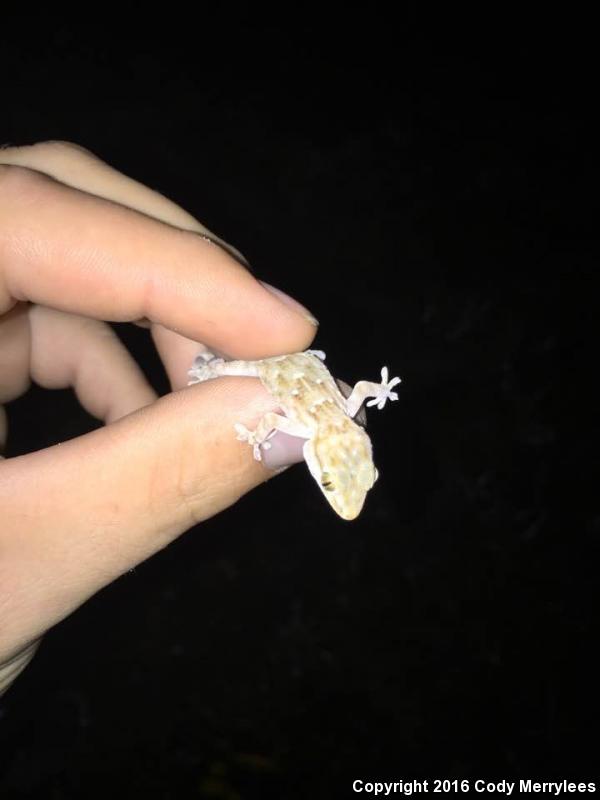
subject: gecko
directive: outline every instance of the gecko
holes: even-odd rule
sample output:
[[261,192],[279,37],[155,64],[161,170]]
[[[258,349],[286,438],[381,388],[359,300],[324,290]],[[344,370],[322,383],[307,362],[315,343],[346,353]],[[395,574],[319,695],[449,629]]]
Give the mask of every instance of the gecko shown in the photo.
[[325,353],[316,349],[292,354],[276,356],[254,361],[226,361],[206,351],[197,356],[189,373],[189,385],[223,376],[243,376],[259,378],[264,387],[277,400],[281,413],[266,413],[252,432],[238,422],[235,427],[238,439],[252,446],[255,460],[261,461],[261,449],[271,448],[269,440],[278,431],[304,439],[303,456],[310,472],[333,510],[344,520],[354,520],[361,511],[367,494],[376,481],[378,474],[373,462],[371,441],[365,430],[354,420],[366,399],[373,398],[365,404],[382,409],[388,400],[398,400],[398,395],[392,388],[401,381],[397,376],[390,380],[387,366],[381,369],[381,382],[359,381],[346,398],[325,364]]

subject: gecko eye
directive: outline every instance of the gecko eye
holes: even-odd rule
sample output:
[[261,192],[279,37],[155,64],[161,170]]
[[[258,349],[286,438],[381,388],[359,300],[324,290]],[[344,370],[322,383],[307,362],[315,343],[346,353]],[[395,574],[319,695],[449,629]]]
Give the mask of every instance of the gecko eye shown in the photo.
[[335,487],[333,483],[330,479],[329,473],[323,471],[322,477],[321,484],[323,488],[327,491],[334,491]]

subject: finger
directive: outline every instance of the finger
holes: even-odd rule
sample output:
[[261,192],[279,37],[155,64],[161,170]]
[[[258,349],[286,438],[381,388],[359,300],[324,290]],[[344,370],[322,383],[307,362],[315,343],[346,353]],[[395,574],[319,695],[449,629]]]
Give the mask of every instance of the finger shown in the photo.
[[175,227],[205,235],[225,248],[239,261],[247,265],[246,260],[240,252],[213,233],[181,207],[158,192],[116,170],[87,149],[73,143],[61,141],[47,141],[28,146],[0,148],[0,163],[30,168],[43,173],[66,185],[128,207]]
[[220,248],[191,233],[172,228],[133,211],[61,185],[37,173],[4,167],[0,180],[0,310],[11,307],[15,300],[25,300],[101,319],[129,321],[145,317],[192,338],[246,359],[273,353],[273,347],[285,352],[304,348],[316,332],[309,319],[269,291]]
[[30,385],[30,360],[31,346],[29,316],[29,305],[25,303],[19,303],[0,317],[0,403],[9,402],[24,393]]
[[44,175],[20,167],[0,166],[0,310],[11,307],[15,300],[27,300],[97,318],[116,320],[136,320],[144,316],[184,335],[241,358],[255,358],[279,352],[289,352],[305,348],[315,335],[315,321],[303,307],[260,284],[221,248],[191,232],[179,230],[124,207],[60,184]]
[[[61,141],[49,141],[29,146],[4,148],[0,153],[0,162],[35,169],[67,185],[126,206],[174,226],[208,236],[225,248],[239,261],[247,265],[247,261],[239,251],[218,237],[182,208],[158,192],[116,170],[87,149],[73,143]],[[197,342],[178,335],[158,325],[159,333],[154,338],[157,344],[174,388],[186,386],[187,370],[200,349]],[[151,329],[153,324],[145,318],[133,322],[136,326]]]
[[43,307],[19,304],[0,319],[0,402],[8,402],[23,394],[32,379],[40,386],[51,389],[72,387],[81,403],[89,413],[108,423],[152,401],[157,398],[137,364],[109,326],[97,320],[57,311]]
[[25,668],[34,656],[40,641],[33,641],[17,652],[10,654],[9,658],[0,663],[0,698],[18,676]]
[[[3,623],[0,627],[0,653],[10,653],[44,632],[101,587],[163,547],[189,527],[222,510],[271,475],[234,436],[233,426],[238,421],[252,429],[264,414],[274,409],[274,401],[256,381],[227,377],[172,394],[106,427],[51,448],[0,462],[0,506],[4,513],[0,530],[0,601]],[[26,515],[23,508],[23,498],[29,498]]]
[[40,306],[32,306],[29,315],[31,330],[31,350],[30,373],[33,380],[42,387],[52,389],[72,387],[83,407],[91,414],[107,423],[111,422],[154,401],[156,396],[136,362],[109,326],[97,320],[69,314]]

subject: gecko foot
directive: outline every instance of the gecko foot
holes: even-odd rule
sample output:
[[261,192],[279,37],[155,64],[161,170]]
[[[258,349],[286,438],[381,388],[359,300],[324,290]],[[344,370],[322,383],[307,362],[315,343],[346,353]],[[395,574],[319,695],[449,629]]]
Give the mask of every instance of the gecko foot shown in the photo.
[[366,404],[369,408],[376,405],[379,410],[383,409],[387,401],[388,400],[393,401],[398,399],[398,395],[397,392],[392,391],[393,387],[400,383],[401,379],[399,377],[395,377],[391,380],[389,380],[389,375],[388,368],[384,366],[381,371],[381,382],[377,395]]
[[314,356],[320,360],[323,361],[327,360],[326,359],[326,355],[324,351],[320,350],[314,350],[310,349],[304,352],[306,352],[306,353]]
[[224,359],[215,357],[210,351],[204,351],[195,358],[191,368],[188,372],[189,381],[187,386],[217,377],[213,368],[219,364],[224,363]]
[[260,461],[262,460],[260,449],[260,443],[257,439],[256,435],[245,426],[237,422],[234,426],[237,433],[237,440],[249,443],[253,448],[253,455],[255,460]]
[[254,459],[258,461],[262,461],[262,456],[261,449],[266,450],[271,449],[272,445],[269,440],[277,433],[276,429],[270,429],[265,432],[262,430],[260,424],[256,431],[251,431],[240,423],[236,423],[234,427],[237,433],[237,440],[246,442],[252,446]]

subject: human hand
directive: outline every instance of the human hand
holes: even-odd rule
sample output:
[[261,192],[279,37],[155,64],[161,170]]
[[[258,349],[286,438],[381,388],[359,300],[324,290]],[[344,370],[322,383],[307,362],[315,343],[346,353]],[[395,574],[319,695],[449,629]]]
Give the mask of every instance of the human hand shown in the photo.
[[[63,143],[43,143],[32,147],[0,149],[0,403],[8,402],[24,392],[31,381],[48,388],[73,387],[82,405],[107,426],[51,448],[0,462],[0,692],[28,662],[41,635],[105,585],[169,543],[186,529],[222,510],[272,474],[236,441],[232,426],[238,422],[252,427],[264,413],[276,409],[272,399],[255,379],[227,378],[186,388],[188,368],[203,344],[235,358],[251,359],[306,349],[316,333],[316,323],[302,306],[263,287],[237,260],[205,237],[207,230],[173,202],[119,173],[80,147]],[[134,361],[105,321],[146,321],[175,392],[158,400]],[[0,405],[0,447],[6,439],[6,417]]]

